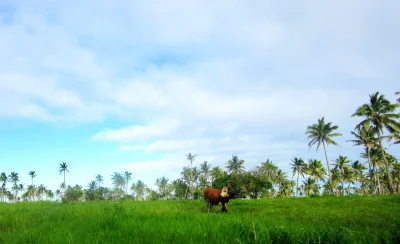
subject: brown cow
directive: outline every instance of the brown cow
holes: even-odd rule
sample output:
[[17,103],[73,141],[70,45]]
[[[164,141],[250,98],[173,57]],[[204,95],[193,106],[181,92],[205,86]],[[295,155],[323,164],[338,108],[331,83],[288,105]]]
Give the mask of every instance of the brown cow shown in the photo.
[[211,205],[219,205],[220,202],[222,206],[222,212],[227,212],[227,204],[229,201],[228,187],[224,187],[221,189],[216,189],[208,187],[204,190],[204,198],[206,202],[206,209],[209,213],[209,209],[213,206]]

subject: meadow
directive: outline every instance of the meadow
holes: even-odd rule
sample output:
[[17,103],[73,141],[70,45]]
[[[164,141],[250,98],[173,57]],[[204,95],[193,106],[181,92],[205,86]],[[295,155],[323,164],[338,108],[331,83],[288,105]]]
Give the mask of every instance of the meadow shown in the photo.
[[400,243],[400,195],[389,196],[350,196],[344,197],[282,198],[251,200],[232,199],[228,206],[228,213],[220,213],[221,206],[215,206],[212,212],[206,213],[205,202],[201,200],[128,201],[80,202],[76,203],[38,202],[25,202],[13,204],[0,203],[0,243],[147,243],[314,243]]

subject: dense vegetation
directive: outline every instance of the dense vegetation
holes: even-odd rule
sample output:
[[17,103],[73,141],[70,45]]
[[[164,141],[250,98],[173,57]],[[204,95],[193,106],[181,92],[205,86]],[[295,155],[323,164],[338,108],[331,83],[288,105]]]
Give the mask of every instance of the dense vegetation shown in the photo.
[[354,161],[341,154],[333,163],[328,156],[328,146],[338,146],[335,137],[342,136],[337,125],[325,121],[325,118],[318,119],[317,123],[311,125],[306,128],[306,135],[309,140],[309,147],[323,148],[326,162],[316,159],[309,159],[295,158],[291,159],[292,172],[296,180],[289,180],[287,173],[283,172],[272,160],[268,159],[257,167],[253,169],[246,170],[244,166],[244,160],[235,155],[226,162],[226,170],[220,167],[213,167],[206,161],[202,163],[198,167],[194,165],[196,155],[189,153],[186,159],[191,163],[182,169],[181,178],[170,181],[167,177],[161,177],[156,180],[157,190],[149,189],[143,181],[131,182],[132,173],[127,171],[123,173],[116,172],[112,175],[113,187],[103,187],[103,176],[97,174],[88,184],[87,189],[79,185],[66,185],[66,173],[69,173],[67,162],[60,163],[59,173],[63,174],[64,180],[57,191],[53,192],[43,185],[35,186],[34,181],[36,171],[29,171],[33,183],[26,186],[18,184],[19,178],[17,171],[7,175],[4,171],[0,175],[0,197],[2,202],[31,201],[46,199],[52,199],[56,196],[64,201],[84,201],[122,199],[152,200],[161,199],[199,199],[202,191],[207,186],[212,186],[218,188],[229,185],[229,191],[232,198],[246,198],[283,197],[326,195],[355,195],[394,194],[400,192],[400,165],[396,157],[388,153],[385,145],[397,147],[400,142],[400,115],[397,111],[399,103],[392,103],[383,96],[377,92],[370,95],[369,102],[357,108],[351,116],[359,117],[360,121],[351,132],[352,138],[349,143],[362,149],[359,160]]
[[233,199],[229,204],[227,214],[218,213],[222,207],[214,207],[213,211],[207,214],[204,201],[196,200],[134,201],[100,201],[59,204],[55,202],[43,202],[8,204],[0,203],[0,243],[164,243],[364,243],[400,243],[400,196],[396,194],[383,196],[316,197],[310,198],[283,198],[252,200]]

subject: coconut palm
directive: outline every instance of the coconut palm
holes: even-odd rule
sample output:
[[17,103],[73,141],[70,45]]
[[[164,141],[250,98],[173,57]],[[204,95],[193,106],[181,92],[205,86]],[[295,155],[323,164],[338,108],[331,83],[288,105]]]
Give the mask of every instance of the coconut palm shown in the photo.
[[372,167],[370,157],[370,150],[373,149],[377,148],[377,141],[375,137],[375,133],[367,124],[366,126],[362,126],[355,130],[350,133],[355,137],[355,140],[347,140],[354,143],[352,144],[355,146],[359,146],[363,145],[365,150],[365,158],[367,158],[368,165],[369,169],[370,185],[370,190],[372,194],[373,184],[373,178]]
[[16,200],[17,192],[18,188],[17,183],[19,180],[19,173],[15,172],[11,172],[9,176],[8,175],[9,181],[13,183],[13,188],[12,188],[14,191],[14,200]]
[[0,175],[0,182],[2,182],[1,193],[1,200],[3,203],[5,195],[7,189],[6,188],[6,184],[8,180],[8,178],[5,172],[2,172]]
[[135,192],[137,201],[138,200],[143,200],[144,198],[144,194],[147,188],[143,181],[139,180],[138,179],[137,183],[132,184],[131,189],[131,190]]
[[198,186],[199,178],[201,173],[199,169],[197,167],[193,167],[192,170],[192,178],[193,188],[196,188],[197,190]]
[[298,192],[299,188],[298,185],[298,181],[300,174],[303,178],[304,177],[305,169],[306,165],[302,158],[298,158],[297,157],[293,159],[292,160],[293,163],[289,164],[293,167],[291,167],[293,173],[293,177],[297,172],[296,190],[296,194],[298,197]]
[[159,194],[161,198],[167,198],[168,194],[167,186],[169,181],[169,179],[163,176],[164,177],[158,178],[156,180],[156,184],[154,184],[158,187],[159,191]]
[[338,133],[332,133],[340,127],[336,126],[337,125],[332,126],[332,122],[330,122],[326,124],[324,120],[324,117],[320,118],[322,119],[318,119],[318,123],[307,127],[306,135],[308,135],[308,139],[312,139],[311,140],[308,145],[310,149],[315,143],[317,146],[316,148],[317,152],[322,143],[324,149],[326,161],[328,172],[329,181],[332,186],[331,178],[329,162],[327,154],[326,147],[327,145],[331,145],[340,146],[339,144],[332,139],[332,137],[342,136],[342,134]]
[[363,171],[367,168],[364,165],[357,160],[353,162],[351,166],[352,166],[353,171],[355,179],[355,184],[356,190],[357,192],[357,184],[359,183],[358,181],[363,175]]
[[362,126],[367,126],[371,125],[373,130],[377,133],[377,138],[380,149],[381,150],[386,170],[388,187],[390,194],[394,194],[392,180],[390,172],[390,168],[385,154],[384,149],[382,142],[382,134],[385,128],[390,133],[400,133],[400,123],[396,120],[400,118],[400,113],[394,113],[400,104],[393,104],[382,95],[379,95],[379,91],[371,95],[369,103],[364,104],[357,108],[355,113],[351,115],[365,118],[358,124],[357,124],[356,128],[360,128]]
[[347,190],[347,195],[350,195],[351,193],[351,186],[352,182],[353,184],[355,183],[354,180],[355,179],[353,170],[352,169],[351,165],[348,165],[348,166],[344,168],[344,181],[347,182],[348,185],[347,186],[345,189]]
[[399,104],[400,102],[400,92],[398,92],[394,93],[399,96],[396,100]]
[[307,197],[311,195],[311,192],[315,191],[316,186],[317,188],[315,180],[311,178],[307,178],[307,180],[305,181],[303,181],[303,186]]
[[26,196],[31,198],[31,201],[35,200],[34,199],[35,190],[33,185],[30,185],[27,187]]
[[[211,166],[211,164],[207,162],[209,161],[205,161],[201,164],[200,165],[200,172],[204,175],[206,182],[207,184],[208,182]],[[212,185],[212,182],[211,183]]]
[[278,165],[277,167],[271,160],[268,159],[261,163],[261,167],[259,169],[261,173],[262,174],[266,176],[268,180],[272,181],[278,169]]
[[64,187],[66,186],[65,175],[66,172],[69,172],[67,163],[65,162],[61,162],[59,166],[60,166],[59,171],[60,175],[62,172],[64,175]]
[[36,191],[36,198],[37,196],[38,200],[41,200],[42,197],[45,193],[47,189],[46,186],[45,187],[42,183],[41,185],[39,185]]
[[213,182],[216,180],[220,179],[224,174],[224,172],[221,167],[217,166],[215,167],[213,167],[211,171],[211,175],[212,181]]
[[398,163],[394,163],[392,167],[393,169],[392,173],[393,175],[393,179],[396,190],[396,192],[399,192],[400,190],[400,163],[396,162]]
[[46,198],[50,200],[54,198],[54,194],[52,190],[50,189],[46,189],[45,194],[46,194]]
[[115,193],[114,196],[118,198],[122,195],[124,194],[124,192],[123,188],[125,185],[126,184],[125,179],[121,173],[115,172],[111,175],[111,179],[114,186],[114,188],[113,192]]
[[190,153],[185,156],[187,156],[187,160],[189,160],[192,167],[193,160],[194,162],[195,160],[196,155],[194,155]]
[[[193,197],[193,181],[192,183],[193,179],[193,175],[189,175],[189,179],[188,177],[189,183],[187,187],[185,195],[187,196],[187,192],[189,187],[191,187],[191,193]],[[190,166],[191,168],[194,160],[195,162],[195,159],[196,155],[190,153],[190,152],[185,156],[188,158],[186,159],[190,161]]]
[[124,172],[124,176],[125,182],[126,190],[125,194],[128,195],[128,188],[129,182],[132,178],[131,175],[132,177],[132,173],[127,171]]
[[[30,176],[31,176],[32,183],[33,189],[34,191],[35,187],[33,181],[33,179],[37,176],[35,171],[31,171],[27,174]],[[33,196],[33,201],[35,201],[34,197],[34,193]]]
[[21,196],[22,194],[25,189],[25,185],[23,184],[19,184],[17,188],[17,196],[19,192],[21,192]]
[[245,168],[243,165],[244,164],[244,160],[243,159],[239,159],[238,156],[234,155],[232,155],[232,159],[231,159],[227,161],[227,165],[226,167],[230,173],[235,174],[243,172]]
[[103,178],[103,176],[99,174],[95,176],[95,180],[97,183],[98,188],[100,188],[101,183],[105,182],[104,181]]
[[189,167],[184,166],[186,167],[183,167],[183,171],[181,172],[182,178],[182,180],[184,180],[187,186],[185,192],[185,199],[187,199],[188,195],[188,191],[189,187],[191,184],[193,172],[192,173],[193,169]]
[[284,172],[280,169],[279,168],[274,178],[274,183],[279,187],[281,187],[284,182],[287,181],[287,176],[285,172]]
[[377,191],[379,195],[380,193],[381,195],[382,191],[380,180],[380,175],[383,167],[385,163],[384,164],[382,153],[379,149],[372,149],[370,153],[371,159],[370,158],[371,161],[373,177],[375,182],[376,189],[373,191]]
[[339,156],[335,161],[336,168],[341,172],[341,178],[342,182],[343,194],[344,196],[344,188],[345,172],[346,168],[350,167],[350,164],[348,163],[352,162],[345,156],[343,156],[339,155]]
[[317,184],[319,180],[323,180],[323,179],[326,175],[326,171],[322,164],[320,160],[313,159],[309,159],[309,163],[308,164],[305,168],[305,171],[314,179]]
[[97,185],[97,182],[94,180],[92,180],[88,185],[89,190],[93,190],[92,191],[96,189]]

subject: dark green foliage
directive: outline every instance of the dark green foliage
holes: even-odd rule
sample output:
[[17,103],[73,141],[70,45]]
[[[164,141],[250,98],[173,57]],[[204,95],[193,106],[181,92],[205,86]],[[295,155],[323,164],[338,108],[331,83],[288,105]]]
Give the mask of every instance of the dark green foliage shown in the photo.
[[260,197],[262,193],[268,190],[272,189],[272,183],[264,176],[260,175],[256,175],[251,170],[250,172],[246,172],[234,174],[225,174],[221,177],[213,182],[213,187],[219,189],[223,188],[225,186],[229,186],[229,192],[230,198],[244,198],[248,195],[249,197],[254,198]]
[[[228,186],[229,185],[229,181],[231,177],[232,176],[225,173],[221,176],[221,177],[213,181],[212,187],[214,188],[221,189],[225,186]],[[230,192],[231,194],[231,189]]]
[[63,197],[62,196],[62,201],[64,202],[77,201],[82,197],[84,193],[81,186],[77,185],[73,187],[69,186],[68,186]]
[[[0,203],[0,243],[166,243],[400,243],[400,195],[388,196],[356,197],[279,198],[275,199],[247,200],[233,199],[228,206],[229,210],[228,214],[221,214],[217,206],[208,215],[205,211],[205,201],[191,200],[137,201],[98,201],[68,204],[45,202],[23,203],[10,204]],[[255,237],[250,213],[252,209],[254,214],[254,225],[257,241]]]

